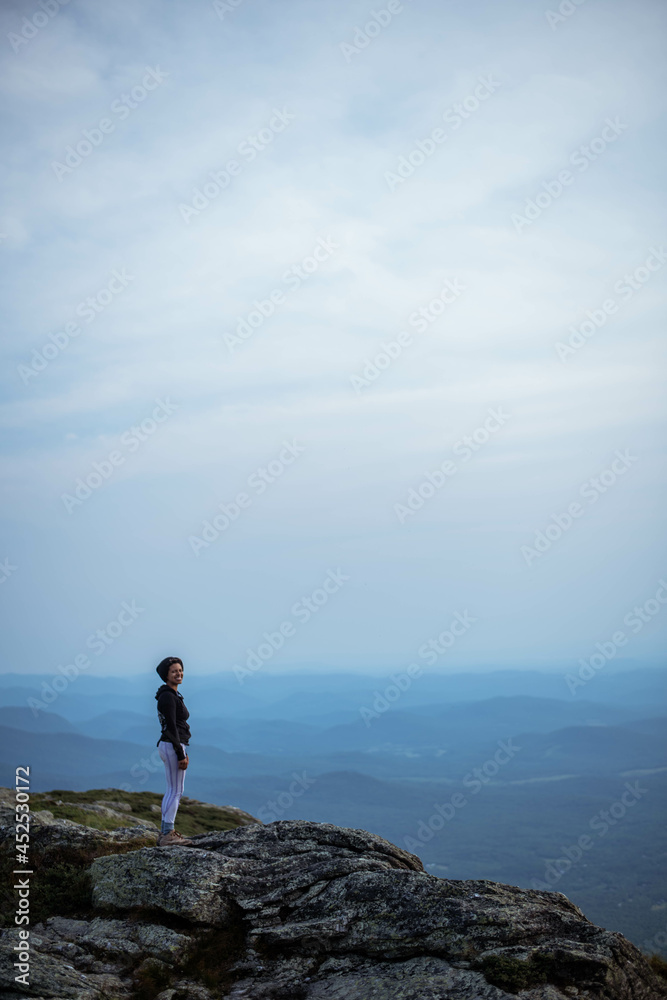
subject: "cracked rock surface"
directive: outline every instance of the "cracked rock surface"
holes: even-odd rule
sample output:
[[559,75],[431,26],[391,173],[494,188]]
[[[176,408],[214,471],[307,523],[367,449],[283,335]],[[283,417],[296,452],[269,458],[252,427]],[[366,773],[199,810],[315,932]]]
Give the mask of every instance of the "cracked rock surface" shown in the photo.
[[[90,865],[89,908],[72,919],[55,914],[31,930],[31,987],[17,990],[12,965],[16,931],[2,933],[0,989],[5,997],[64,998],[71,1000],[153,1000],[365,1000],[572,1000],[656,1000],[667,997],[667,983],[655,974],[639,950],[618,933],[595,926],[562,893],[527,890],[486,880],[464,881],[442,879],[424,872],[420,859],[372,833],[297,819],[197,835],[192,848],[145,846],[146,829],[109,834],[109,843],[125,852],[96,857]],[[44,825],[40,838],[82,843],[80,830]]]

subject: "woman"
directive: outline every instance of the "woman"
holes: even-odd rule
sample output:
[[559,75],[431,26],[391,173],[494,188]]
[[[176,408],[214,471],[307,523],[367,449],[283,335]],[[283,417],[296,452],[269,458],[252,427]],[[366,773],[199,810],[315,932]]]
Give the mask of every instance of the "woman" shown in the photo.
[[162,824],[157,846],[187,846],[193,843],[174,830],[174,821],[183,792],[185,773],[190,759],[183,747],[188,745],[191,734],[187,721],[189,714],[177,686],[183,682],[183,662],[178,657],[166,657],[155,669],[165,683],[156,692],[157,710],[162,732],[157,744],[160,755],[165,765],[167,788],[162,804]]

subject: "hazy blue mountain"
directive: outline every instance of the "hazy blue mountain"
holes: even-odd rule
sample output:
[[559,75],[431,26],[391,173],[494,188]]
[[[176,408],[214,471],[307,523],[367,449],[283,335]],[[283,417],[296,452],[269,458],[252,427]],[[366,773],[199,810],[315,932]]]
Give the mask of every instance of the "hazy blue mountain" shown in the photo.
[[[428,712],[395,708],[370,718],[368,727],[359,715],[352,723],[321,729],[313,725],[280,719],[243,719],[224,717],[216,719],[192,717],[193,743],[214,746],[229,752],[322,756],[355,752],[414,752],[422,754],[447,754],[454,760],[462,749],[473,748],[522,732],[549,732],[572,725],[601,726],[621,724],[626,726],[635,721],[639,710],[580,702],[515,696],[494,698],[478,702],[462,702],[455,706],[429,706]],[[156,716],[123,710],[105,712],[95,718],[76,722],[76,730],[86,735],[119,739],[127,742],[153,744],[159,733]]]
[[[508,725],[493,725],[493,716],[487,713],[482,727],[468,726],[465,717],[459,733],[443,730],[437,720],[430,720],[438,728],[431,734],[423,719],[396,711],[393,721],[388,714],[377,721],[377,730],[361,734],[369,745],[356,749],[343,749],[354,742],[345,726],[313,735],[308,731],[288,733],[283,724],[252,723],[255,741],[239,738],[225,730],[223,739],[234,749],[230,751],[204,743],[202,733],[196,733],[190,748],[198,778],[241,775],[282,775],[294,768],[308,767],[313,774],[341,770],[358,772],[374,778],[455,782],[472,770],[487,765],[500,782],[554,778],[563,774],[604,774],[663,766],[667,752],[667,731],[640,731],[620,726],[569,726],[546,733],[513,731]],[[161,764],[155,755],[158,725],[146,723],[147,739],[135,742],[126,740],[121,732],[116,738],[99,739],[72,732],[56,734],[57,717],[43,715],[46,731],[29,733],[12,726],[10,734],[14,747],[33,759],[36,772],[58,770],[64,777],[124,772],[132,778],[147,765],[140,763],[153,755],[154,765],[161,774]],[[99,735],[112,729],[112,717],[104,715],[95,728]],[[560,711],[548,702],[543,713],[558,715]],[[223,734],[223,727],[215,723],[208,735]],[[440,731],[447,736],[437,745]],[[480,703],[480,708],[489,709],[489,703]],[[501,768],[492,763],[496,755]],[[244,725],[236,722],[240,733]],[[129,720],[127,712],[121,724]]]
[[507,771],[513,778],[523,774],[533,776],[540,774],[563,772],[573,774],[604,774],[655,768],[667,765],[667,730],[659,734],[638,732],[625,728],[611,727],[570,727],[546,734],[518,734],[515,742],[523,748],[507,766]]
[[[230,752],[267,753],[300,752],[316,745],[316,736],[318,731],[315,727],[280,719],[240,720],[231,716],[218,719],[205,718],[191,721],[196,730],[195,737],[196,744],[215,746]],[[121,739],[126,742],[154,744],[160,732],[156,713],[150,716],[128,711],[110,711],[86,720],[79,721],[68,731],[76,731],[95,738],[108,738]],[[40,717],[46,717],[46,713],[40,713]],[[7,724],[13,724],[8,716]]]
[[[31,733],[5,726],[0,728],[0,746],[7,748],[2,755],[0,785],[12,785],[16,761],[21,760],[30,764],[32,772],[31,786],[37,791],[46,791],[43,775],[57,775],[60,787],[69,787],[66,781],[84,777],[89,783],[97,781],[100,775],[111,773],[121,778],[122,782],[131,784],[140,780],[140,775],[153,767],[163,783],[165,770],[158,756],[152,758],[156,745],[134,744],[119,740],[97,739],[74,733]],[[199,778],[268,773],[276,770],[274,758],[251,754],[229,754],[215,747],[199,746],[189,754],[197,763],[196,770]]]
[[[90,719],[76,721],[75,727],[78,732],[96,738],[124,738],[129,742],[136,742],[130,737],[125,734],[134,729],[144,730],[150,727],[149,742],[152,737],[154,743],[159,733],[159,727],[156,712],[151,715],[125,710],[109,710]],[[140,739],[135,741],[144,742]]]
[[610,705],[586,699],[575,700],[571,698],[549,698],[524,695],[502,695],[473,701],[461,702],[452,707],[433,704],[420,707],[414,710],[425,717],[449,718],[453,721],[461,720],[461,725],[495,723],[500,721],[503,725],[513,727],[525,725],[526,720],[530,720],[539,731],[548,731],[569,721],[589,725],[607,725],[637,718],[638,712],[634,707]]
[[[438,781],[451,784],[474,769],[483,767],[487,761],[492,761],[499,750],[502,764],[497,777],[497,782],[528,781],[550,781],[563,775],[607,774],[630,770],[665,766],[666,754],[665,738],[651,734],[637,733],[617,727],[571,727],[546,734],[519,734],[499,741],[461,742],[444,753],[429,748],[397,750],[379,748],[373,751],[352,751],[309,756],[310,767],[317,772],[335,769],[354,770],[380,779],[408,781]],[[507,761],[507,752],[502,749],[509,746],[513,755]],[[282,763],[286,758],[276,754],[274,761]]]
[[283,753],[293,753],[306,752],[318,746],[319,732],[315,726],[282,719],[240,720],[226,717],[219,720],[203,720],[192,725],[196,727],[196,739],[213,746],[220,746],[230,751],[240,752]]
[[667,716],[655,716],[631,721],[625,724],[628,729],[639,732],[651,733],[658,736],[667,732]]
[[[338,673],[317,674],[297,673],[276,673],[267,666],[240,684],[232,672],[198,676],[187,672],[183,692],[189,708],[198,719],[228,717],[239,719],[280,719],[325,727],[358,721],[360,707],[368,706],[392,684],[392,672],[379,676]],[[541,699],[570,700],[573,706],[580,702],[634,709],[646,717],[667,706],[667,670],[654,668],[621,669],[622,663],[611,663],[571,694],[564,678],[580,669],[578,664],[564,664],[562,673],[510,670],[437,675],[425,664],[423,674],[414,680],[390,711],[399,710],[429,715],[437,708],[504,697],[525,696]],[[56,712],[75,724],[111,710],[130,711],[151,716],[159,677],[149,672],[126,678],[98,677],[81,674],[47,705],[49,711]],[[28,707],[28,699],[48,698],[54,673],[43,675],[1,674],[0,682],[2,704]]]
[[0,726],[9,726],[29,732],[57,733],[77,732],[76,727],[66,719],[54,713],[47,713],[39,712],[36,716],[30,708],[21,706],[1,706],[0,711]]
[[330,728],[318,734],[309,749],[323,752],[341,749],[362,750],[397,747],[453,749],[459,744],[487,742],[525,731],[548,732],[565,726],[579,724],[594,726],[625,723],[637,717],[637,711],[630,708],[611,707],[590,702],[573,702],[524,696],[503,696],[476,702],[462,702],[454,707],[430,706],[428,712],[407,711],[398,707],[366,717],[368,724],[360,716],[355,722]]
[[[237,760],[240,774],[281,774],[307,763],[313,772],[355,771],[380,779],[453,781],[496,754],[502,742],[512,738],[522,750],[503,765],[502,780],[542,779],[563,773],[580,774],[660,766],[667,750],[667,730],[658,719],[634,718],[633,710],[596,705],[590,702],[573,703],[521,696],[491,699],[432,710],[428,716],[397,709],[381,714],[367,728],[361,721],[324,730],[287,720],[194,719],[191,755],[199,761],[199,777],[221,766],[227,776]],[[159,732],[157,719],[120,709],[75,724],[79,734],[93,738],[85,773],[117,772],[116,766],[103,758],[108,749],[100,747],[100,740],[112,741],[115,756],[126,770],[154,752]],[[74,725],[51,713],[40,712],[36,720],[28,708],[4,708],[4,718],[12,728],[44,733],[75,732]],[[62,758],[72,761],[72,774],[81,774],[81,750]],[[52,772],[52,762],[47,758],[42,763]],[[33,741],[33,753],[39,753],[39,744]],[[624,725],[604,725],[620,719]],[[225,764],[218,754],[225,751]],[[66,776],[67,766],[58,769]]]
[[[123,679],[80,675],[71,682],[61,694],[52,689],[54,674],[48,675],[0,675],[1,702],[5,705],[17,705],[29,707],[40,701],[48,711],[57,712],[75,723],[109,711],[135,711],[151,715],[155,710],[155,693],[161,682],[156,674]],[[263,701],[243,692],[232,674],[231,681],[228,677],[221,688],[214,678],[188,677],[189,685],[184,690],[189,708],[191,704],[200,716],[217,714],[222,707],[231,714],[263,715]]]

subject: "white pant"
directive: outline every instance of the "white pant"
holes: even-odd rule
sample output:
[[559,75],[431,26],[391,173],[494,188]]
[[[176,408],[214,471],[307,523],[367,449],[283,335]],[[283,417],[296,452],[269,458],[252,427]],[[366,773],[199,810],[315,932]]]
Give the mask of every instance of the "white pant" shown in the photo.
[[165,765],[167,789],[162,801],[162,821],[173,825],[183,791],[186,771],[178,768],[178,758],[171,742],[161,741],[158,745],[159,754]]

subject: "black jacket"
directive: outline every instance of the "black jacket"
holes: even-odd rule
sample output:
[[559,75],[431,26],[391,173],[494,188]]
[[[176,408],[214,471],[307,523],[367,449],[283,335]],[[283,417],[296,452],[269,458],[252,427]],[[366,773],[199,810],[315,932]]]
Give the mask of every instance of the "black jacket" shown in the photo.
[[182,695],[165,684],[160,687],[155,696],[157,703],[157,712],[162,731],[158,744],[162,741],[169,742],[173,745],[179,760],[185,759],[186,755],[182,745],[188,745],[191,735],[190,729],[186,720],[189,718],[189,712],[186,707]]

